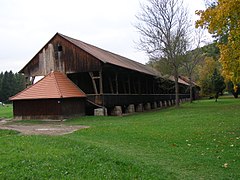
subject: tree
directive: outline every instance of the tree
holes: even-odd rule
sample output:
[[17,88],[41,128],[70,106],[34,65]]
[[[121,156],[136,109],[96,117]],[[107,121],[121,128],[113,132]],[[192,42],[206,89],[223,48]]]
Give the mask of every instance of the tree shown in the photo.
[[219,94],[222,94],[224,89],[226,88],[225,81],[224,83],[224,79],[220,74],[219,72],[215,67],[214,72],[212,75],[212,78],[213,90],[215,94],[215,99],[216,103],[219,96]]
[[239,22],[240,14],[240,0],[217,0],[212,2],[208,8],[204,11],[199,11],[195,12],[201,17],[196,23],[196,27],[207,28],[210,33],[216,38],[218,46],[220,50],[220,61],[222,65],[222,74],[226,80],[233,82],[234,86],[234,90],[237,91],[238,86],[237,85],[240,81],[240,45],[239,47],[240,41],[240,20]]
[[183,72],[187,75],[189,79],[190,99],[190,103],[192,103],[193,99],[193,75],[197,66],[201,60],[202,61],[204,59],[203,56],[204,56],[202,48],[200,48],[200,43],[201,45],[203,35],[203,31],[199,30],[196,31],[195,32],[195,36],[193,36],[193,38],[192,42],[194,42],[195,47],[192,47],[192,49],[195,49],[187,52],[186,53],[184,56],[184,59],[182,63],[183,67]]
[[25,88],[25,79],[23,75],[21,74],[15,73],[15,74],[11,71],[7,71],[3,74],[4,73],[0,73],[0,101],[7,102],[9,98],[10,97],[21,91]]
[[2,98],[2,83],[4,74],[1,72],[0,75],[0,102],[3,101]]
[[237,87],[237,91],[234,90],[234,86],[232,82],[230,80],[227,84],[227,88],[228,92],[231,92],[233,94],[234,98],[238,98],[238,96],[240,93],[240,83],[238,84],[237,85],[238,89]]
[[147,52],[151,59],[158,59],[164,62],[170,69],[175,81],[176,106],[179,107],[179,86],[178,82],[179,74],[179,69],[181,65],[182,55],[186,52],[188,40],[188,36],[190,25],[189,17],[188,16],[188,12],[183,6],[183,2],[178,0],[148,0],[148,4],[142,5],[142,11],[137,17],[139,23],[135,26],[138,30],[141,36],[139,44],[141,50]]
[[14,94],[14,73],[13,75],[12,71],[8,72],[6,71],[4,74],[2,81],[2,89],[1,91],[2,101],[7,101],[10,96]]
[[209,56],[205,57],[204,61],[201,66],[198,67],[199,73],[199,79],[198,83],[199,83],[201,87],[201,91],[202,95],[209,96],[215,96],[216,100],[218,98],[219,94],[223,94],[223,90],[224,90],[226,86],[223,78],[220,73],[221,69],[220,68],[220,63],[213,57],[207,57]]
[[24,90],[26,86],[25,79],[25,78],[22,74],[16,73],[14,77],[15,79],[15,90],[14,88],[15,93],[14,91],[15,94],[23,90],[23,88]]
[[218,67],[218,62],[212,57],[205,57],[205,58],[202,64],[198,66],[198,72],[199,76],[198,83],[200,85],[201,89],[201,95],[206,96],[212,96],[213,94],[212,78],[212,76],[216,67]]

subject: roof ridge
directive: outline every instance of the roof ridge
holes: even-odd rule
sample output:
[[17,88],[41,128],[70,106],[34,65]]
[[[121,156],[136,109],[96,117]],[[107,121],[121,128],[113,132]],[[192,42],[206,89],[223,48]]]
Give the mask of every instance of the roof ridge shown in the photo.
[[54,77],[54,81],[57,88],[56,88],[61,98],[63,97],[63,95],[60,88],[58,81],[56,77],[55,72],[58,72],[56,71],[54,72],[53,70],[49,75],[51,76],[52,73]]
[[76,85],[66,76],[67,75],[58,71],[54,71],[52,72],[51,72],[42,79],[36,83],[15,95],[9,98],[10,100],[31,99],[48,99],[53,98],[57,99],[61,98],[86,97],[86,94]]

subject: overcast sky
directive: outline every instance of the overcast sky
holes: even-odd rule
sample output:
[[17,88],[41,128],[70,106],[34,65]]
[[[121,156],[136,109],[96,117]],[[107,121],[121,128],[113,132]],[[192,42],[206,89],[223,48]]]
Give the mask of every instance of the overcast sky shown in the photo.
[[[39,51],[56,32],[75,38],[99,47],[124,56],[136,61],[143,63],[147,63],[148,59],[146,54],[136,49],[136,42],[139,38],[139,35],[133,25],[136,21],[135,15],[140,11],[140,2],[142,3],[147,0],[61,0],[0,0],[0,71],[12,70],[13,72],[17,72]],[[194,16],[195,9],[204,9],[204,5],[203,0],[184,0],[189,7],[191,15]]]

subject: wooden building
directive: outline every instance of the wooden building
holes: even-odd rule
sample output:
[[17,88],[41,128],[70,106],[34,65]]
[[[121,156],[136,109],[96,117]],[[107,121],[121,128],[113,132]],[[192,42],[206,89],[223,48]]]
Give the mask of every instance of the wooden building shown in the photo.
[[[19,72],[24,74],[28,80],[33,82],[36,76],[44,76],[53,71],[58,71],[64,73],[73,82],[86,94],[87,108],[86,113],[92,113],[94,108],[99,107],[106,107],[109,112],[116,106],[126,107],[131,104],[137,106],[138,104],[155,103],[163,102],[169,100],[174,101],[175,97],[174,82],[170,79],[162,78],[158,72],[151,68],[142,64],[121,56],[83,42],[58,33],[57,32],[24,67]],[[184,99],[190,96],[187,94],[188,84],[180,79],[179,81],[180,89],[180,99]]]
[[86,97],[85,93],[80,90],[72,81],[67,78],[65,74],[58,72],[50,72],[47,76],[35,84],[31,86],[14,96],[9,99],[13,101],[13,113],[15,119],[62,119],[75,116],[80,116],[85,115],[85,107]]

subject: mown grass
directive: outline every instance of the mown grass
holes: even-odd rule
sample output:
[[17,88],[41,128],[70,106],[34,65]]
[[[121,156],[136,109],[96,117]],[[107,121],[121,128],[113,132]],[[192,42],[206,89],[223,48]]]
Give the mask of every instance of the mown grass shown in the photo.
[[13,116],[13,108],[11,104],[8,104],[4,106],[0,105],[0,118],[12,118]]
[[221,99],[216,103],[212,100],[198,101],[191,104],[187,103],[183,105],[178,109],[173,108],[121,117],[85,117],[68,120],[65,124],[74,125],[87,125],[92,128],[82,130],[63,136],[24,136],[12,131],[0,130],[0,179],[240,179],[240,123],[239,119],[240,113],[240,100],[236,99]]

